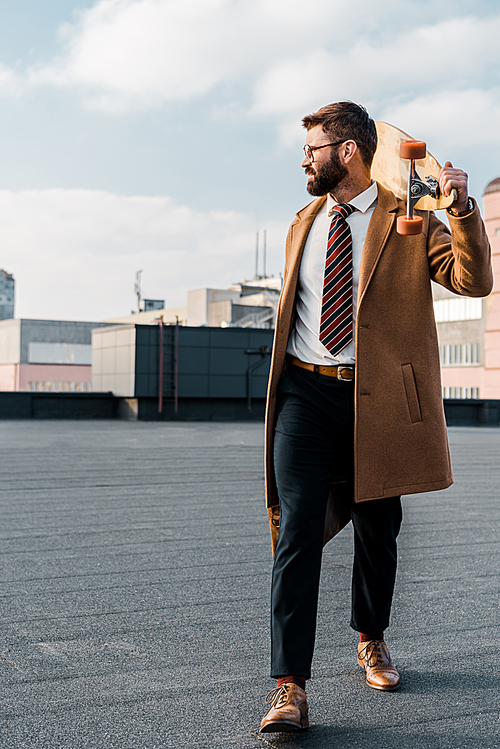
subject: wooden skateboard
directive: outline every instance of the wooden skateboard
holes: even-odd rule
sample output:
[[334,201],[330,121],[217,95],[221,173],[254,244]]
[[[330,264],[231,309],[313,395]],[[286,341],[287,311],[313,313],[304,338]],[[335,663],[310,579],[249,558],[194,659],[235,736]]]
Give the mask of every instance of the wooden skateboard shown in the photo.
[[407,216],[398,218],[397,227],[398,233],[407,235],[420,233],[422,229],[422,217],[412,215],[414,208],[421,210],[437,210],[447,208],[453,204],[458,196],[455,189],[447,198],[441,194],[437,178],[441,169],[440,163],[427,151],[425,142],[414,140],[406,133],[387,123],[376,121],[378,144],[371,170],[372,178],[394,193],[399,198],[407,201]]

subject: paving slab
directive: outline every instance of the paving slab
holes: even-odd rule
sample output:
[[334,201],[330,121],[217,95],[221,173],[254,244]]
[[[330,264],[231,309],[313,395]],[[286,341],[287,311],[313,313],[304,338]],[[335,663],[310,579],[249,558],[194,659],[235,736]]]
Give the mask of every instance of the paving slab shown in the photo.
[[0,465],[0,749],[257,749],[268,746],[284,749],[492,749],[500,747],[498,668],[500,429],[488,428],[450,428],[450,439],[456,484],[445,492],[405,497],[397,585],[388,642],[404,683],[399,693],[383,693],[367,688],[356,662],[356,635],[348,628],[353,534],[348,527],[325,548],[313,679],[308,683],[312,728],[300,735],[258,734],[264,696],[275,684],[268,678],[270,543],[263,501],[263,428],[261,424],[29,421],[4,421],[0,423],[2,458]]

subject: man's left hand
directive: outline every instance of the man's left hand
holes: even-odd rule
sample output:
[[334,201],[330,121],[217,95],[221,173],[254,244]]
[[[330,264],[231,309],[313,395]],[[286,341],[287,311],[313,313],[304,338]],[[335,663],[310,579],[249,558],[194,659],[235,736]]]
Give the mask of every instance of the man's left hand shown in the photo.
[[451,207],[455,213],[460,213],[468,211],[468,175],[462,170],[453,167],[452,163],[448,161],[441,170],[438,179],[441,191],[444,196],[449,196],[454,188],[458,193],[458,197]]

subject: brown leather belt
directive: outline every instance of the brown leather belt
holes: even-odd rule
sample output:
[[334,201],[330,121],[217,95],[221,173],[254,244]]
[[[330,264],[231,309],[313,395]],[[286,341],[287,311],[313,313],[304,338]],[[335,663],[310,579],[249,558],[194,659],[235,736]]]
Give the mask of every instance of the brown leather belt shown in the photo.
[[332,366],[322,366],[304,362],[294,356],[290,362],[295,366],[323,375],[330,377],[333,377],[341,381],[353,381],[355,376],[354,365]]

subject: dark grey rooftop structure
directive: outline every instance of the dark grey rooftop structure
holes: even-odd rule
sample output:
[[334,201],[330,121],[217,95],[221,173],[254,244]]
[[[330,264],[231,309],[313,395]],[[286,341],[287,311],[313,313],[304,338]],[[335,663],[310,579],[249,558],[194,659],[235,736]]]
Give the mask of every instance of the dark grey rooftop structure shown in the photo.
[[299,736],[257,735],[266,691],[274,686],[268,674],[270,544],[263,502],[262,424],[123,422],[1,421],[2,457],[0,483],[0,747],[10,749],[257,749],[270,746],[282,749],[489,749],[498,748],[498,614],[500,435],[498,428],[453,428],[449,431],[457,484],[448,491],[405,498],[395,605],[388,640],[404,684],[398,693],[381,693],[367,688],[355,658],[356,635],[348,628],[352,534],[350,527],[325,548],[314,675],[308,687],[313,728]]

